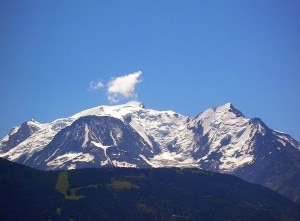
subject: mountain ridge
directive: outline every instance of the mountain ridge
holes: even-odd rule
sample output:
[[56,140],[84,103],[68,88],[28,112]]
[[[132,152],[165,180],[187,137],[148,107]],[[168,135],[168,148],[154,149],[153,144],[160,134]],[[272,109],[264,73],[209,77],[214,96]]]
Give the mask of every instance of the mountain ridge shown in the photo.
[[[33,128],[29,134],[27,129],[22,133],[22,126],[14,130],[0,141],[0,157],[44,170],[69,169],[92,167],[135,167],[139,168],[156,167],[194,167],[216,172],[233,174],[252,182],[261,184],[279,191],[295,201],[300,198],[300,189],[294,182],[300,178],[300,143],[284,133],[272,130],[259,118],[247,118],[230,103],[206,110],[194,117],[185,116],[170,110],[166,111],[159,111],[146,108],[141,102],[133,101],[125,104],[112,106],[99,106],[82,111],[67,118],[58,119],[50,123],[42,124],[35,121],[31,121],[25,125]],[[26,137],[21,143],[16,141],[21,137]]]

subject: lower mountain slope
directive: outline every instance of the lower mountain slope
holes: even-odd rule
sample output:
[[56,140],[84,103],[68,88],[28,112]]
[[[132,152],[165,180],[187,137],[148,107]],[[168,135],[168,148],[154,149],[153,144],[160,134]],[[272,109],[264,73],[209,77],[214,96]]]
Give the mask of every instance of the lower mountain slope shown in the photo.
[[1,171],[0,178],[0,208],[1,220],[54,220],[192,220],[300,220],[299,205],[271,190],[259,185],[251,184],[235,176],[209,172],[198,169],[160,168],[153,169],[117,168],[83,169],[64,171],[41,171],[0,159],[0,167]]

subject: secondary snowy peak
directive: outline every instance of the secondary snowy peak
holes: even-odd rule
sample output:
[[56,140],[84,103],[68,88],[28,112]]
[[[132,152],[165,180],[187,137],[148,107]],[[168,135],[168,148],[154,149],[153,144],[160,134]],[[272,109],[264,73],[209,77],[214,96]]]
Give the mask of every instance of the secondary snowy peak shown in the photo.
[[[25,125],[37,126],[35,131],[29,136],[21,142],[18,143],[11,148],[6,152],[0,152],[0,157],[2,157],[12,161],[17,161],[21,163],[26,161],[27,159],[31,157],[34,152],[41,150],[52,140],[56,133],[57,133],[62,129],[71,124],[75,119],[69,118],[61,118],[63,119],[58,119],[50,123],[42,124],[32,120],[21,125],[21,127],[17,131],[18,133],[24,124],[26,129],[28,127]],[[17,133],[12,134],[14,135],[8,137],[7,140],[18,138],[16,139],[20,139],[19,136],[21,137],[23,136]],[[5,137],[0,143],[7,138]],[[3,149],[3,146],[0,147]]]
[[2,147],[0,153],[4,153],[7,152],[21,143],[27,139],[33,134],[37,131],[41,129],[43,125],[40,123],[34,120],[30,120],[23,123],[22,123],[20,127],[16,127],[12,129],[8,135],[3,138],[0,142],[0,147]]
[[211,108],[201,113],[193,119],[192,120],[189,124],[190,127],[196,127],[200,124],[203,130],[203,134],[205,134],[210,130],[213,128],[217,128],[225,124],[226,125],[231,124],[235,124],[240,121],[240,124],[244,124],[246,119],[242,113],[238,110],[230,103],[226,103],[226,104],[217,107]]
[[37,121],[33,119],[27,121],[23,124],[26,124],[31,127],[33,128],[37,128],[40,129],[41,128],[43,124],[38,122],[39,121]]
[[[258,118],[247,119],[239,110],[237,110],[232,104],[228,103],[227,104],[206,110],[190,121],[188,127],[195,132],[194,140],[192,145],[193,149],[193,157],[198,160],[198,163],[200,167],[207,170],[218,171],[229,173],[235,173],[235,171],[248,165],[255,164],[258,160],[257,155],[259,155],[263,158],[268,158],[268,153],[274,153],[283,148],[278,146],[280,142],[283,144],[289,143],[299,150],[299,143],[293,141],[286,136],[278,134],[269,128]],[[266,149],[266,144],[269,140],[273,140],[271,146]]]
[[237,168],[250,163],[254,160],[252,153],[252,147],[247,143],[251,138],[252,129],[248,119],[243,116],[238,110],[234,108],[232,104],[228,103],[227,104],[214,108],[209,109],[200,114],[189,123],[189,127],[194,131],[195,135],[193,146],[194,157],[198,159],[198,162],[202,168],[209,170],[227,172],[232,172]]

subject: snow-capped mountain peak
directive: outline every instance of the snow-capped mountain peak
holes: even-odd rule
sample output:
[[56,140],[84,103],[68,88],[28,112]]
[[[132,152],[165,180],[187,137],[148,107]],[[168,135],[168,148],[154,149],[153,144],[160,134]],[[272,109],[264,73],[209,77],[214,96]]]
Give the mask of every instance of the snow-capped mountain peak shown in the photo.
[[84,116],[96,115],[97,116],[111,116],[122,119],[126,114],[133,112],[135,112],[144,108],[146,107],[141,103],[136,101],[132,101],[124,104],[111,106],[104,105],[85,110],[74,115],[69,118],[77,119]]
[[2,147],[0,153],[2,152],[5,153],[9,151],[27,139],[33,134],[37,131],[41,129],[43,126],[44,125],[40,123],[32,119],[32,120],[27,121],[22,124],[21,125],[21,126],[13,128],[9,134],[3,138],[0,142],[0,146]]
[[[298,180],[300,172],[300,143],[284,133],[271,130],[258,118],[248,119],[230,103],[208,109],[193,118],[179,114],[173,111],[160,111],[146,108],[141,102],[132,101],[125,104],[111,106],[107,105],[99,106],[85,110],[66,118],[61,118],[49,123],[41,124],[34,120],[30,120],[15,128],[0,141],[0,157],[42,169],[72,169],[86,167],[118,166],[125,167],[196,167],[208,170],[234,174],[252,182],[257,182],[269,186],[274,186],[283,179]],[[288,176],[277,172],[284,171]]]
[[144,108],[145,108],[144,104],[140,103],[142,102],[136,101],[129,101],[129,102],[124,104],[123,106],[135,107]]
[[252,149],[246,142],[250,139],[251,130],[249,122],[249,119],[245,118],[241,112],[234,108],[231,103],[227,103],[227,104],[206,110],[192,120],[189,125],[190,128],[195,131],[196,137],[194,145],[194,154],[198,159],[198,163],[202,165],[203,168],[215,171],[229,172],[244,165],[252,162],[254,158],[251,153]]
[[244,117],[244,116],[239,110],[234,107],[232,103],[228,103],[224,104],[224,105],[213,108],[215,112],[216,115],[230,115],[230,117]]

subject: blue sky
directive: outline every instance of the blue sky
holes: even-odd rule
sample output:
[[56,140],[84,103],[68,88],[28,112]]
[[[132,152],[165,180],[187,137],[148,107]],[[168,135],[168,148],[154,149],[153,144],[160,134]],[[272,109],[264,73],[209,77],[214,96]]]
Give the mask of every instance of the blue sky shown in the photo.
[[[248,117],[260,117],[271,128],[285,132],[300,140],[300,16],[300,2],[296,0],[255,0],[249,1],[229,0],[199,1],[160,0],[78,1],[74,0],[48,1],[32,1],[0,0],[0,136],[7,134],[12,127],[32,118],[40,122],[50,122],[57,118],[66,117],[87,108],[125,102],[131,99],[137,99],[149,108],[161,110],[173,110],[182,114],[194,116],[208,108],[231,102]],[[114,101],[109,100],[108,85],[121,76],[139,73],[141,72],[133,85],[134,89],[128,98],[117,97]],[[103,87],[97,90],[90,89],[100,81]]]

